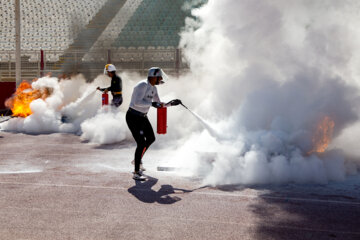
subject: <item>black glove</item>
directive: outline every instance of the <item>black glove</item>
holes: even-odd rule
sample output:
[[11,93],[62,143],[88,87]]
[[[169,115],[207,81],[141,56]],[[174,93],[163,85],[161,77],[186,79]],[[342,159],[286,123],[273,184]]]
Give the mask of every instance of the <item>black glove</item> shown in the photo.
[[161,104],[157,102],[152,102],[152,106],[156,108],[161,108]]
[[168,103],[169,104],[172,106],[176,106],[183,103],[180,101],[182,100],[176,99],[173,100]]

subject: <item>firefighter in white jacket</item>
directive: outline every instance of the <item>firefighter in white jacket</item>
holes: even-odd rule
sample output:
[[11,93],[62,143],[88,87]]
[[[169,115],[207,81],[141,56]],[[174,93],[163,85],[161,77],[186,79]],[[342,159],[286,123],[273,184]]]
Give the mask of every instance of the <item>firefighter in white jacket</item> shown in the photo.
[[135,169],[133,177],[136,180],[145,180],[141,172],[145,170],[142,166],[142,158],[145,153],[151,144],[155,141],[155,137],[153,129],[147,117],[148,110],[152,106],[156,108],[162,107],[165,105],[160,100],[157,90],[156,85],[163,83],[163,77],[164,73],[159,67],[149,68],[148,74],[148,78],[137,83],[133,91],[131,100],[129,108],[126,115],[126,121],[129,128],[137,144],[137,147],[135,151],[134,161]]

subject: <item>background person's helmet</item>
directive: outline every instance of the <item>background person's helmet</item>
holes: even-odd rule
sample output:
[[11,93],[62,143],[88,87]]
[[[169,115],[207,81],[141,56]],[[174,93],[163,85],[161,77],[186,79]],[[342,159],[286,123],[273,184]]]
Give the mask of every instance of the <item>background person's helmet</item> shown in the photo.
[[107,74],[107,72],[115,72],[116,71],[116,67],[112,64],[107,64],[106,66],[105,64],[104,73],[105,74]]
[[[153,67],[149,69],[148,73],[148,77],[161,77],[163,80],[165,76],[166,77],[165,73],[163,72],[161,68],[157,67]],[[162,79],[158,84],[162,84],[165,83]]]

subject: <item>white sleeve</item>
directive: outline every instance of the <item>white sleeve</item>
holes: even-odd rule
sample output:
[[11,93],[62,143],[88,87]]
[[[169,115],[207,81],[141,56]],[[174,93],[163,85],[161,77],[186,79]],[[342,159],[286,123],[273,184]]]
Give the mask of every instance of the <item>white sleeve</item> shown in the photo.
[[151,102],[148,102],[144,100],[146,92],[147,87],[146,84],[140,84],[134,88],[133,95],[133,102],[136,107],[147,107],[151,106]]
[[156,102],[161,103],[157,90],[157,88],[155,94],[153,98],[154,102]]

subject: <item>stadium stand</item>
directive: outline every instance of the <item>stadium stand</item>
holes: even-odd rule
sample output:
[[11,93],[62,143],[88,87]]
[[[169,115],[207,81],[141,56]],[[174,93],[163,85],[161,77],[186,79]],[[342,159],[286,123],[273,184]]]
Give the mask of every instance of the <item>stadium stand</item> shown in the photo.
[[[187,65],[181,63],[181,50],[177,49],[180,37],[179,33],[185,24],[185,18],[191,15],[191,10],[206,2],[206,0],[74,0],[21,0],[21,74],[22,78],[30,80],[39,76],[43,73],[52,72],[53,74],[87,72],[91,72],[89,79],[93,77],[101,71],[104,64],[110,61],[119,65],[120,69],[144,72],[146,68],[155,65],[176,72]],[[0,0],[0,82],[15,82],[15,18],[14,7],[15,0]],[[44,63],[40,64],[41,48],[44,53]]]
[[100,49],[110,49],[112,46],[112,44],[120,33],[123,28],[127,23],[130,18],[143,0],[134,0],[130,1],[127,1],[114,18],[108,25],[105,29],[102,34],[97,40],[93,46],[91,50],[92,51],[94,51]]
[[99,37],[107,27],[109,24],[122,8],[127,1],[125,0],[107,0],[107,1],[83,30],[79,32],[78,36],[70,46],[68,50],[84,50],[88,51],[94,44]]
[[[80,66],[76,64],[77,59],[84,59],[84,55],[88,52],[112,20],[123,7],[127,0],[107,0],[107,1],[88,24],[85,28],[81,30],[74,41],[69,47],[66,51],[63,56],[61,56],[59,65],[61,65],[62,70],[67,73],[72,72],[72,73],[77,72],[79,67],[82,68],[92,68],[97,65],[90,62],[86,63],[87,66]],[[77,50],[76,57],[77,58],[73,58],[74,54],[72,53]]]
[[[191,16],[191,9],[186,9],[183,7],[185,2],[192,2],[188,0],[143,0],[130,19],[113,43],[113,47],[118,48],[131,48],[129,47],[137,48],[141,47],[148,48],[174,48],[178,46],[180,38],[179,33],[185,24],[185,17]],[[203,0],[202,3],[206,2]]]
[[[79,30],[86,26],[90,21],[108,0],[83,0],[79,1],[57,0],[21,0],[21,17],[22,23],[21,27],[22,41],[22,50],[66,50],[76,37]],[[14,1],[6,0],[0,0],[0,50],[15,50],[15,41],[14,36],[15,32],[14,23]]]

